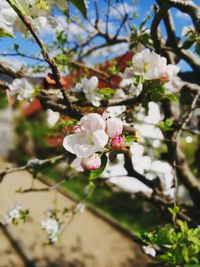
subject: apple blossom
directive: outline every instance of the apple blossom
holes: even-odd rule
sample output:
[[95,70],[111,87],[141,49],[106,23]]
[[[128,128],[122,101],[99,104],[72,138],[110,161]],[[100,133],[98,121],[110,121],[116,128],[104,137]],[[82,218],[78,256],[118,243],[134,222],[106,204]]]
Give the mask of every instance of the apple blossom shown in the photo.
[[160,79],[160,76],[161,78],[163,72],[164,72],[167,65],[167,61],[166,58],[162,57],[154,52],[152,50],[152,52],[148,49],[144,49],[144,50],[140,52],[135,54],[132,59],[134,70],[134,74],[136,75],[140,75],[144,76],[145,79],[149,80],[156,79]]
[[8,210],[8,211],[5,217],[6,224],[12,223],[14,224],[18,224],[20,221],[25,222],[26,218],[27,214],[28,216],[29,211],[25,209],[21,208],[23,207],[19,205],[16,205],[16,206]]
[[80,123],[82,127],[83,131],[90,133],[91,133],[97,130],[105,130],[106,126],[106,124],[102,116],[97,113],[91,113],[81,118]]
[[120,135],[121,136],[116,136],[116,137],[112,139],[111,145],[113,150],[115,150],[119,151],[124,149],[125,147],[125,141],[124,137]]
[[[34,26],[37,30],[42,29],[46,25],[48,20],[50,22],[52,26],[56,24],[56,22],[52,23],[52,19],[50,17],[51,14],[53,9],[53,6],[57,6],[59,9],[63,10],[67,7],[65,1],[59,0],[54,1],[52,0],[32,0],[26,1],[22,0],[18,0],[14,2],[17,7],[18,5],[18,9],[25,13],[29,18],[29,19]],[[1,0],[0,3],[0,11],[1,9],[0,19],[1,23],[0,24],[0,32],[2,29],[7,31],[7,29],[9,33],[16,32],[20,32],[27,33],[27,30],[20,18],[19,18],[17,14],[5,0]]]
[[58,241],[58,237],[60,233],[61,227],[60,223],[55,219],[49,218],[46,220],[42,221],[41,226],[42,224],[42,229],[43,229],[47,232],[47,236],[50,242],[53,243],[54,243]]
[[20,217],[20,213],[22,209],[22,207],[18,205],[17,205],[11,209],[9,209],[6,215],[5,220],[6,218],[6,223],[8,224],[14,221],[19,219]]
[[106,121],[106,131],[107,135],[111,138],[114,138],[122,134],[123,128],[123,123],[121,119],[117,118],[111,118]]
[[99,82],[97,77],[96,76],[92,76],[90,79],[84,78],[80,81],[82,82],[76,84],[74,88],[72,88],[72,91],[75,92],[79,93],[82,92],[85,94],[85,98],[89,101],[95,106],[97,107],[100,106],[100,102],[103,98],[103,96],[99,93],[98,88],[98,86]]
[[22,79],[15,79],[11,85],[9,85],[9,90],[10,88],[9,94],[12,96],[16,96],[17,99],[21,101],[22,100],[27,99],[31,99],[34,92],[34,88],[32,86],[28,81],[28,80],[24,78]]
[[144,78],[148,80],[157,79],[161,79],[164,83],[170,81],[175,76],[176,76],[179,71],[179,67],[176,66],[171,64],[167,65],[167,61],[165,57],[162,57],[154,52],[149,50],[150,49],[144,49],[144,50],[140,52],[135,54],[132,59],[134,72],[135,75],[140,75],[144,77]]
[[87,158],[91,156],[97,152],[103,151],[104,148],[108,141],[108,137],[105,131],[105,123],[103,119],[99,114],[95,113],[90,113],[92,114],[85,115],[80,121],[82,131],[65,137],[63,143],[64,148],[68,151],[75,155],[79,158]]
[[161,81],[165,82],[169,82],[170,81],[175,77],[176,77],[178,73],[180,70],[180,68],[178,66],[170,64],[168,64],[165,69],[166,70],[162,73],[161,77]]
[[101,165],[101,159],[98,154],[95,154],[87,158],[84,158],[81,162],[81,166],[86,170],[94,171],[98,169],[99,169],[99,168]]

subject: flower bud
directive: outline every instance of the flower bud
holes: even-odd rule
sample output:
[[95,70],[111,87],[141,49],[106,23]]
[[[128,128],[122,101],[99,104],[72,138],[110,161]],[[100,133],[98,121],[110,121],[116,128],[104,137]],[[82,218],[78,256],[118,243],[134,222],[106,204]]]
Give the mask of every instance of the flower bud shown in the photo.
[[125,140],[123,136],[118,136],[114,138],[113,137],[111,144],[113,150],[115,150],[119,151],[124,149],[125,147]]
[[111,118],[107,120],[106,125],[106,131],[107,135],[111,138],[114,138],[122,134],[123,128],[123,123],[121,119],[117,118]]
[[86,170],[94,171],[100,168],[101,164],[101,161],[100,157],[96,154],[95,154],[91,156],[82,160],[81,162],[81,166]]

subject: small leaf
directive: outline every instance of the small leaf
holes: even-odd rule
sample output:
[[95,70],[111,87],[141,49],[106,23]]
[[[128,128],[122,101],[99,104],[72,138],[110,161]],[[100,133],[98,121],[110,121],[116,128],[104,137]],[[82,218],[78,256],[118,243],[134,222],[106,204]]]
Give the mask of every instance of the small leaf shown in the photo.
[[13,38],[13,35],[11,33],[3,31],[0,29],[0,38],[5,37]]
[[136,137],[132,135],[129,135],[125,137],[125,142],[126,146],[131,146],[134,141],[137,141],[137,137]]
[[169,100],[169,101],[174,102],[179,102],[179,100],[177,96],[173,94],[166,94],[163,96]]
[[87,11],[86,7],[85,2],[84,0],[70,0],[70,1],[81,13],[86,20],[87,18]]
[[100,89],[98,92],[106,98],[108,99],[112,98],[113,94],[114,96],[115,90],[111,88],[102,88],[104,89]]
[[200,57],[200,42],[197,42],[195,46],[195,51]]

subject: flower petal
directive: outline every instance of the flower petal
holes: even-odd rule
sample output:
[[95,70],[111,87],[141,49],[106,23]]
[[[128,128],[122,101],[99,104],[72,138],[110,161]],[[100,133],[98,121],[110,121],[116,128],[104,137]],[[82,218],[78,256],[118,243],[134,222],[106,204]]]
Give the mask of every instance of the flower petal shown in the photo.
[[[104,130],[98,130],[96,131],[92,134],[92,138],[95,146],[102,150],[105,146],[107,143],[109,138],[108,137]],[[101,150],[98,150],[95,152],[99,151]]]
[[105,128],[105,122],[101,115],[100,115],[97,113],[91,113],[87,115],[86,115],[82,118],[81,118],[80,122],[82,125],[83,130],[87,132],[92,133],[96,131],[97,130],[104,130]]

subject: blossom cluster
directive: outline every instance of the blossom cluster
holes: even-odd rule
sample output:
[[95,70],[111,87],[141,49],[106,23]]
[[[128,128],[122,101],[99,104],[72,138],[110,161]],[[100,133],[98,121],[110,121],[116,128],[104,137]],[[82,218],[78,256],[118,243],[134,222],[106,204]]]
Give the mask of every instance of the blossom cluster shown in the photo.
[[48,240],[52,244],[57,242],[58,241],[61,230],[61,224],[58,219],[56,211],[50,208],[45,211],[47,212],[45,212],[48,218],[47,219],[42,221],[41,223],[42,229],[46,231]]
[[46,231],[48,239],[50,243],[56,243],[58,241],[59,233],[60,235],[61,226],[57,219],[51,218],[49,218],[41,222],[42,226],[42,230],[43,229]]
[[[160,80],[164,85],[165,83],[165,88],[170,89],[168,90],[173,90],[174,88],[179,86],[180,81],[177,75],[179,71],[179,67],[171,64],[167,64],[167,59],[148,49],[145,49],[140,52],[136,53],[132,58],[132,62],[131,67],[127,67],[121,75],[122,79],[120,85],[123,88],[128,88],[130,94],[135,95],[139,94],[142,89],[144,81],[155,80]],[[136,85],[133,78],[136,77],[140,78],[140,80]]]
[[[125,68],[124,72],[119,74],[122,78],[120,82],[119,87],[115,92],[114,98],[120,99],[124,99],[127,95],[134,96],[138,95],[143,89],[145,81],[158,81],[164,85],[167,93],[172,93],[181,87],[180,79],[177,75],[179,71],[179,67],[171,64],[167,64],[167,59],[148,49],[145,49],[140,52],[136,53],[132,58],[131,66],[126,68]],[[94,76],[90,78],[84,78],[71,89],[71,92],[75,92],[81,99],[82,96],[90,102],[96,107],[100,106],[101,100],[105,97],[101,92],[98,87],[99,83],[98,77]]]
[[[16,0],[18,1],[13,1],[14,3],[21,12],[26,14],[29,18],[29,19],[35,27],[37,29],[41,29],[45,27],[46,23],[52,12],[53,6],[55,5],[62,10],[66,9],[66,5],[65,1],[59,0],[54,1],[52,0],[31,0],[27,1],[21,0]],[[27,31],[26,27],[24,25],[17,14],[10,6],[5,0],[1,0],[0,3],[0,11],[1,9],[0,18],[0,31],[1,32],[13,35],[13,32],[21,32],[26,33]]]
[[125,145],[125,141],[122,135],[123,127],[123,121],[119,118],[113,117],[109,117],[105,114],[102,116],[97,113],[90,113],[81,118],[80,122],[73,129],[74,133],[65,137],[63,143],[64,148],[71,153],[76,155],[76,159],[73,166],[81,168],[80,166],[84,169],[93,171],[98,169],[101,165],[101,154],[105,152],[107,147],[108,151],[111,148],[117,150],[122,150]]
[[23,207],[19,205],[16,205],[16,206],[8,210],[6,215],[5,218],[6,224],[11,224],[9,223],[17,224],[21,221],[23,221],[23,223],[26,219],[27,214],[28,216],[28,210],[23,209]]
[[79,93],[84,93],[85,98],[93,104],[93,106],[97,107],[100,106],[100,102],[103,98],[103,97],[99,92],[98,88],[99,82],[98,78],[96,76],[92,76],[90,79],[84,78],[80,81],[82,82],[76,84],[74,88],[72,88],[72,92]]
[[27,99],[30,100],[33,96],[34,90],[33,86],[29,83],[27,79],[23,78],[21,79],[15,79],[9,86],[9,90],[7,92],[8,97],[13,97],[20,101]]

